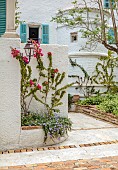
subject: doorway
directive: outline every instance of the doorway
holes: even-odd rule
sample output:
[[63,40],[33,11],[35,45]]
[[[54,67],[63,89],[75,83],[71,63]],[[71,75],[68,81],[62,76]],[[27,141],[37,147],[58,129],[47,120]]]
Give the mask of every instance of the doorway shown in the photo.
[[32,39],[38,42],[39,38],[39,28],[30,28],[29,26],[29,39]]

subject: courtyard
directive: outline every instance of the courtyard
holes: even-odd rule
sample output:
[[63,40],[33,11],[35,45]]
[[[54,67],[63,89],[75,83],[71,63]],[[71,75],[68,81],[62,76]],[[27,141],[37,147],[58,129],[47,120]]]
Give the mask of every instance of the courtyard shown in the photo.
[[118,168],[118,126],[98,120],[80,113],[69,113],[69,116],[73,122],[72,130],[69,134],[68,139],[64,142],[53,146],[41,147],[39,149],[35,148],[29,149],[28,148],[26,153],[26,149],[22,150],[16,150],[16,153],[3,152],[3,154],[0,154],[0,165],[1,169],[11,169],[9,170],[15,169],[40,170],[61,170],[65,169],[70,170],[78,170],[91,169],[98,170],[96,169],[103,170],[108,170],[112,169],[117,170]]
[[0,0],[0,98],[0,170],[118,170],[118,19],[118,4],[117,0],[83,0],[79,1],[65,0],[58,1],[48,0],[31,0]]

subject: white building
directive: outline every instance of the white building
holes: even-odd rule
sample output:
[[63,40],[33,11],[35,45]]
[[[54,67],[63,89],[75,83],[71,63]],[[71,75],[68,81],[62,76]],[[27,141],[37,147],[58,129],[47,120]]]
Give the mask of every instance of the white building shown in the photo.
[[[91,75],[94,69],[96,63],[101,55],[106,55],[107,51],[102,44],[98,44],[97,48],[93,51],[81,51],[81,49],[85,44],[86,42],[86,38],[81,38],[81,33],[79,32],[80,28],[78,27],[71,29],[64,26],[61,26],[53,22],[51,22],[52,17],[54,17],[58,11],[60,9],[65,10],[70,8],[73,7],[72,2],[72,0],[66,0],[68,1],[62,0],[31,0],[18,0],[19,4],[19,11],[21,12],[20,17],[21,24],[17,30],[17,32],[20,36],[21,40],[22,43],[26,43],[27,40],[31,38],[38,40],[43,44],[55,44],[68,45],[69,49],[69,55],[74,61],[76,58],[76,62],[83,66],[87,72]],[[5,22],[6,18],[5,13],[5,4],[6,0],[0,0],[0,12],[2,15],[0,14],[0,29],[0,35],[4,34],[5,28]],[[90,4],[90,6],[92,10],[91,17],[94,18],[99,12],[96,6],[92,6],[92,4]],[[78,74],[78,69],[73,69],[70,65],[69,70],[69,74]],[[109,0],[103,0],[105,8],[109,8]],[[71,89],[70,93],[76,94],[76,91]],[[79,76],[83,76],[83,75],[79,69],[79,74],[82,74]],[[108,13],[105,14],[108,16]]]
[[[69,46],[69,53],[78,52],[80,51],[82,46],[85,44],[86,40],[85,38],[81,38],[81,33],[79,32],[80,28],[78,27],[71,29],[68,28],[63,26],[60,26],[53,22],[51,22],[52,17],[54,17],[58,11],[59,9],[64,10],[73,7],[72,2],[72,0],[66,0],[68,1],[62,0],[35,0],[36,1],[30,0],[17,0],[19,4],[19,11],[21,12],[20,17],[21,24],[17,31],[20,36],[21,40],[21,42],[26,42],[28,38],[33,38],[37,40],[41,40],[41,43],[46,44],[64,44]],[[0,0],[0,35],[4,34],[6,26],[6,0]],[[91,15],[93,19],[99,12],[97,8],[97,7],[92,4],[90,4],[92,11]],[[104,47],[100,45],[101,46],[96,49],[97,52],[105,52],[105,51]],[[109,0],[103,0],[106,8],[109,6]]]

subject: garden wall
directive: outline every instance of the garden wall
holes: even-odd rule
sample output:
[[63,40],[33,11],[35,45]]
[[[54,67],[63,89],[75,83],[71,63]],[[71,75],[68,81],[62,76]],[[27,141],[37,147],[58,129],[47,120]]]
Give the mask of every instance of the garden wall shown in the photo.
[[[68,84],[68,63],[69,65],[68,58],[68,48],[65,44],[65,46],[59,45],[41,45],[41,47],[43,50],[43,52],[44,56],[42,57],[44,64],[44,66],[48,67],[48,65],[49,61],[47,57],[47,53],[50,52],[52,53],[52,56],[53,68],[58,68],[58,69],[60,73],[65,72],[66,74],[64,80],[59,86],[59,88],[64,86]],[[41,104],[35,100],[32,100],[29,111],[30,110],[36,113],[37,112],[41,113],[45,112],[45,108],[44,105]],[[68,112],[68,104],[67,106],[68,97],[67,92],[62,99],[61,102],[62,100],[63,105],[59,106],[58,107],[60,111],[60,115],[63,116],[67,116]],[[36,68],[37,65],[36,58],[32,57],[30,64],[33,70],[32,71],[32,79],[35,78],[39,79],[38,78],[38,72]],[[51,101],[51,91],[49,95],[47,100],[49,104]],[[25,44],[21,44],[21,49],[23,52],[24,45]],[[41,93],[37,94],[37,95],[41,100]],[[29,103],[30,99],[29,97],[29,101],[28,99],[27,104]],[[39,81],[39,84],[43,83]],[[43,79],[40,80],[44,81]]]
[[[20,49],[20,39],[8,38],[0,38],[0,81],[1,79],[0,88],[0,150],[4,150],[28,147],[33,147],[44,146],[43,142],[44,134],[42,129],[24,130],[21,127],[21,122],[20,91],[20,69],[19,64],[17,60],[12,58],[11,54],[11,50],[10,47],[14,47],[15,48]],[[44,56],[44,62],[48,62],[46,60],[47,52],[51,51],[53,55],[53,61],[54,67],[58,68],[60,72],[65,71],[67,74],[68,67],[68,50],[67,46],[51,45],[43,45],[42,47],[45,55]],[[68,111],[67,104],[67,93],[63,99],[63,103],[65,103],[60,107],[62,115],[67,116]],[[40,111],[43,110],[43,106],[39,105],[37,104],[39,103],[33,103],[31,107],[32,109]],[[68,80],[68,76],[66,75],[63,85],[67,84]],[[31,59],[31,64],[35,64],[35,59]],[[61,141],[55,141],[56,143],[65,140],[65,138],[63,138],[59,140]],[[52,141],[48,141],[47,144],[52,144]],[[36,72],[33,74],[37,74]]]

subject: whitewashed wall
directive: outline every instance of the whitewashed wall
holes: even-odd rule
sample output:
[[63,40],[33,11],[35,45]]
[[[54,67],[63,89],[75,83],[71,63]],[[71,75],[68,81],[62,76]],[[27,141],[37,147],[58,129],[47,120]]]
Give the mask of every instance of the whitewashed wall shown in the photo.
[[20,102],[20,68],[18,62],[11,57],[11,51],[10,46],[13,47],[20,48],[20,39],[8,38],[0,38],[0,83],[0,149],[1,149],[9,145],[17,145],[19,141],[20,134],[21,128],[21,114],[20,107],[21,109]]
[[[0,38],[0,81],[1,79],[0,88],[0,150],[5,150],[10,149],[21,148],[31,146],[29,147],[38,146],[42,146],[43,142],[44,134],[42,129],[33,130],[25,131],[21,129],[21,116],[20,95],[20,79],[21,81],[20,72],[20,67],[18,61],[11,56],[11,51],[10,46],[14,48],[20,49],[20,39],[8,38]],[[60,72],[64,71],[67,73],[68,69],[68,47],[66,46],[52,45],[43,45],[42,47],[45,55],[44,58],[44,62],[47,62],[46,57],[47,52],[51,51],[53,55],[53,61],[54,67],[59,68]],[[61,112],[61,115],[66,116],[67,116],[68,112],[67,103],[67,93],[63,99],[63,104],[60,108]],[[40,112],[43,108],[44,106],[38,104],[38,103],[34,103],[31,107],[34,111],[37,110]],[[68,76],[66,73],[65,81],[61,84],[64,85],[68,83]],[[34,64],[35,62],[33,59],[31,64]],[[65,138],[61,139],[65,141]],[[50,99],[50,95],[48,98]],[[57,141],[55,142],[59,142],[61,141]]]
[[[89,51],[87,52],[92,52],[92,51],[100,53],[104,53],[107,52],[107,51],[102,44],[98,43],[97,46],[95,46],[91,48],[88,47],[86,50],[85,47],[87,40],[86,38],[81,38],[82,36],[81,32],[78,31],[82,28],[79,28],[79,27],[72,29],[70,29],[64,26],[61,27],[58,27],[57,30],[57,40],[58,44],[61,44],[68,45],[69,49],[69,53],[79,52],[83,52],[82,53]],[[78,34],[78,40],[74,42],[71,42],[71,33],[74,33],[72,32],[77,32]],[[84,48],[83,50],[81,49]],[[61,36],[62,35],[64,36]]]
[[[58,68],[58,69],[60,73],[65,72],[66,74],[64,81],[62,81],[61,85],[58,86],[58,88],[62,87],[68,84],[68,66],[69,62],[68,57],[68,48],[67,46],[55,45],[41,45],[41,47],[43,50],[44,56],[42,57],[44,64],[44,66],[48,67],[49,60],[47,58],[47,54],[48,52],[52,52],[52,56],[53,68]],[[65,95],[62,99],[63,105],[61,105],[58,107],[60,111],[60,115],[65,116],[67,116],[68,112],[68,106],[67,102],[68,100],[68,96],[66,93]],[[40,104],[40,103],[33,100],[31,103],[30,110],[34,112],[38,112],[41,113],[46,112],[44,105]],[[32,79],[35,78],[39,79],[38,78],[38,72],[36,68],[37,65],[36,58],[33,57],[31,60],[30,64],[33,70],[32,73]],[[50,94],[48,96],[48,103],[52,102],[51,101],[51,91]],[[39,93],[39,95],[37,92],[37,94],[41,100],[41,95],[43,94]],[[21,48],[23,52],[23,50],[24,44],[21,44]],[[43,83],[39,81],[39,84]],[[45,81],[43,80],[41,79],[41,81]]]

